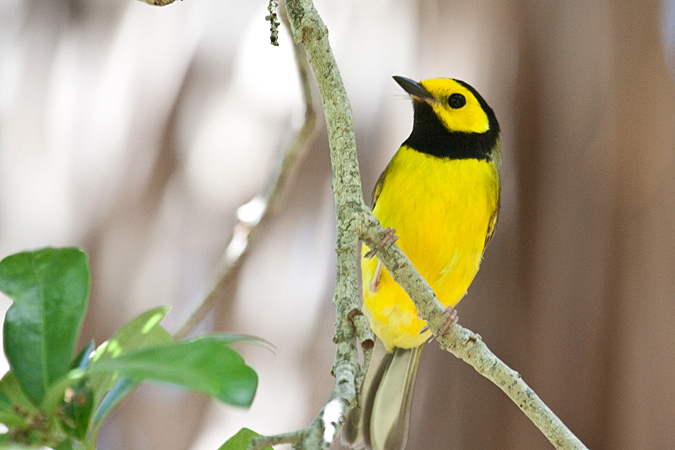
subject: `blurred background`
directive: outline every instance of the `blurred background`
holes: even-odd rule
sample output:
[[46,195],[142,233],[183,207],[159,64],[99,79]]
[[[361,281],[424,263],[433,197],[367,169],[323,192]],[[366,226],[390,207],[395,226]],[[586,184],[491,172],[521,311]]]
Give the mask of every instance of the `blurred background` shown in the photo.
[[[675,1],[612,0],[538,1],[371,0],[315,1],[330,31],[330,39],[352,103],[364,188],[367,198],[379,174],[412,127],[411,103],[390,76],[459,78],[472,84],[494,108],[502,126],[503,194],[500,223],[479,274],[459,309],[460,323],[478,333],[498,356],[515,369],[590,449],[675,449],[675,86]],[[0,5],[0,256],[44,246],[81,245],[89,255],[92,273],[91,301],[81,340],[102,342],[130,318],[156,305],[174,305],[164,324],[172,332],[198,304],[211,271],[230,239],[237,208],[260,192],[275,166],[277,155],[302,120],[304,110],[290,39],[282,29],[279,48],[270,46],[265,0],[185,0],[159,9],[133,0],[1,0]],[[233,283],[223,292],[222,301],[196,331],[228,331],[257,335],[276,345],[276,354],[261,348],[242,348],[248,362],[260,374],[260,388],[251,410],[234,409],[166,386],[143,386],[124,401],[106,423],[99,439],[99,449],[215,449],[243,425],[268,435],[308,426],[334,387],[330,371],[333,360],[334,211],[325,125],[320,117],[309,151],[274,218],[265,224]],[[550,449],[547,441],[504,394],[460,361],[429,344],[422,357],[408,449]],[[2,312],[10,302],[0,296]]]

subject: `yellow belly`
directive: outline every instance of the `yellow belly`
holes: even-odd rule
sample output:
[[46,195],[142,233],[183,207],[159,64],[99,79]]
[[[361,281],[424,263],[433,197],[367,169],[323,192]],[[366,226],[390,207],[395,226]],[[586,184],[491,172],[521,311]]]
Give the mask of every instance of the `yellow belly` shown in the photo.
[[[469,159],[456,160],[436,158],[402,146],[390,162],[373,211],[384,227],[394,228],[399,239],[397,243],[434,290],[439,301],[445,306],[455,306],[462,299],[478,270],[482,257],[488,225],[498,206],[499,178],[496,163]],[[377,261],[375,257],[371,259],[362,258],[363,309],[375,333],[389,351],[394,347],[412,348],[420,345],[429,338],[429,332],[419,334],[425,322],[418,317],[417,309],[402,289],[383,268],[378,288],[371,292],[371,284],[376,271]],[[363,254],[368,250],[364,245]]]

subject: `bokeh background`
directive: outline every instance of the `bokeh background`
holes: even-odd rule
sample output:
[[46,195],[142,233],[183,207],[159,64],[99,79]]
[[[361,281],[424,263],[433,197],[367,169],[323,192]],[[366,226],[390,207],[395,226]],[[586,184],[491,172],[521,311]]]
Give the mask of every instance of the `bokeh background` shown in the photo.
[[[476,281],[459,307],[460,322],[478,333],[503,361],[515,368],[590,449],[675,449],[675,0],[472,1],[442,0],[315,1],[330,31],[330,39],[352,103],[364,188],[367,198],[378,175],[411,127],[411,104],[390,75],[422,79],[443,76],[463,79],[477,88],[495,109],[503,130],[503,197],[500,223]],[[212,270],[231,236],[236,208],[260,192],[274,167],[277,155],[302,119],[303,107],[290,39],[282,30],[280,48],[270,46],[265,0],[186,0],[161,8],[129,0],[1,0],[0,5],[0,256],[43,246],[81,245],[88,253],[92,270],[91,300],[82,339],[102,342],[129,318],[159,304],[174,305],[164,324],[174,331],[196,306]],[[309,425],[332,391],[334,248],[334,217],[327,139],[321,118],[308,152],[276,215],[264,226],[236,278],[224,292],[219,307],[198,328],[258,335],[276,345],[276,354],[260,348],[241,349],[260,376],[259,394],[250,410],[236,410],[166,386],[144,386],[124,401],[103,427],[99,449],[215,449],[243,425],[269,435]],[[460,361],[429,344],[422,357],[408,449],[538,449],[551,447],[503,393]],[[10,304],[0,297],[2,311]]]

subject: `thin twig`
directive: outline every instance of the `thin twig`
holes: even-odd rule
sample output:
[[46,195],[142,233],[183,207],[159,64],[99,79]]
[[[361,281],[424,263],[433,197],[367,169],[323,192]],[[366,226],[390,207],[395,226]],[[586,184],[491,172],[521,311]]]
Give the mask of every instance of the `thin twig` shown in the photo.
[[273,46],[279,46],[278,39],[278,28],[280,24],[278,21],[277,9],[278,5],[278,0],[269,0],[268,9],[269,15],[264,18],[270,22],[270,41]]
[[221,288],[227,285],[244,259],[260,226],[275,210],[281,195],[286,189],[293,174],[303,157],[309,140],[315,128],[316,114],[314,109],[308,71],[309,69],[305,52],[302,46],[294,43],[294,49],[305,105],[304,122],[288,145],[280,154],[280,160],[262,193],[237,209],[238,222],[234,228],[232,237],[213,275],[206,291],[197,308],[173,335],[176,340],[182,340],[209,312],[220,298]]
[[304,436],[302,433],[294,432],[270,436],[256,436],[257,443],[261,449],[275,445],[285,443],[296,444],[300,442]]

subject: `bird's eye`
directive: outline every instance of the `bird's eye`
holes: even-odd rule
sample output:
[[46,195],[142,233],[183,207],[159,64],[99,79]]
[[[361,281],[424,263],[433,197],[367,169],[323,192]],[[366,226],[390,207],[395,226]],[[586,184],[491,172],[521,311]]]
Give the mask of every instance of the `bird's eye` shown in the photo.
[[466,99],[463,95],[458,93],[453,93],[448,99],[448,104],[451,108],[456,109],[462,108],[466,103]]

